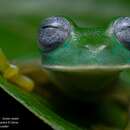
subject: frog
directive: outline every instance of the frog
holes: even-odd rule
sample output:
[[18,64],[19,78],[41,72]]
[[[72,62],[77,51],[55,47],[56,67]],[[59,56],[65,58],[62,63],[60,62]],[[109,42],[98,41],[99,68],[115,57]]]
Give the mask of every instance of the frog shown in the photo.
[[[43,20],[39,28],[38,35],[38,46],[41,56],[41,64],[42,68],[47,74],[50,82],[54,84],[55,89],[58,89],[61,94],[65,95],[68,99],[73,100],[77,102],[77,104],[82,102],[84,104],[94,103],[101,122],[97,125],[91,130],[106,129],[115,130],[119,129],[122,130],[126,130],[130,128],[126,128],[129,124],[129,96],[130,84],[129,80],[130,58],[130,17],[120,17],[114,20],[107,28],[99,27],[80,27],[76,24],[70,18],[61,16],[53,16]],[[0,71],[6,79],[15,84],[16,84],[27,91],[31,92],[35,89],[36,85],[34,80],[27,76],[22,74],[18,66],[10,64],[1,49],[0,52]],[[43,80],[46,77],[42,76]]]
[[[60,91],[69,97],[79,101],[88,102],[99,102],[102,104],[112,104],[110,105],[101,105],[102,112],[106,110],[109,116],[112,115],[114,109],[114,112],[118,111],[117,113],[118,117],[111,117],[108,122],[113,122],[118,119],[121,119],[121,121],[118,120],[117,126],[121,126],[125,128],[127,123],[121,124],[123,121],[127,122],[129,117],[128,116],[119,116],[120,108],[116,106],[120,102],[124,102],[128,111],[129,98],[129,94],[130,86],[129,77],[127,73],[130,68],[130,17],[120,17],[116,19],[106,28],[99,27],[95,28],[91,27],[85,27],[87,28],[80,27],[76,24],[68,17],[56,16],[52,16],[42,21],[39,31],[38,36],[38,46],[41,54],[42,64],[43,68],[47,71],[51,80]],[[112,105],[114,102],[119,102],[115,105]],[[123,78],[127,76],[127,80]]]

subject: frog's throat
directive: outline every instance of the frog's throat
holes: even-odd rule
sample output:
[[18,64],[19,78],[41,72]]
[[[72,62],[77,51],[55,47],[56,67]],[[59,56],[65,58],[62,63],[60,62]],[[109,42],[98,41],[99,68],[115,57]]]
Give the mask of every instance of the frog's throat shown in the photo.
[[[49,73],[50,78],[54,84],[62,90],[65,94],[74,98],[84,101],[84,100],[87,101],[91,99],[91,97],[93,98],[92,100],[98,99],[96,98],[103,94],[103,93],[108,91],[108,89],[113,90],[114,87],[117,83],[120,75],[120,71],[123,70],[119,67],[117,68],[113,66],[112,67],[108,66],[79,66],[75,67],[71,66],[54,66],[44,65],[43,68],[44,69],[48,70],[48,75]],[[110,88],[111,86],[112,88],[112,89]]]

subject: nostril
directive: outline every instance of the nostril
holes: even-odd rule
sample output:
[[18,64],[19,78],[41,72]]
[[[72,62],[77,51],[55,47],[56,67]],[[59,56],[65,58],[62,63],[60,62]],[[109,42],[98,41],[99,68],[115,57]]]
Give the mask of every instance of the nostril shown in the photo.
[[89,50],[90,50],[90,49],[89,45],[85,45],[84,47]]
[[108,45],[100,45],[102,46],[98,47],[98,51],[99,49],[100,51],[105,49],[107,46]]

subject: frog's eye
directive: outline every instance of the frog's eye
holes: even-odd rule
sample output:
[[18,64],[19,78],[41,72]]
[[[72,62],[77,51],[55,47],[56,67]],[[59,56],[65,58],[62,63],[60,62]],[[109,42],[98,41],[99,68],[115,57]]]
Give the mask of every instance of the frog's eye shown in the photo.
[[120,42],[127,48],[130,50],[130,17],[122,17],[118,19],[114,22],[113,26],[114,30],[113,30],[115,35]]
[[68,20],[62,17],[56,17],[55,16],[45,19],[41,25],[39,35],[39,43],[40,49],[44,50],[46,52],[52,50],[61,44],[64,43],[65,40],[69,37],[71,30],[71,26]]

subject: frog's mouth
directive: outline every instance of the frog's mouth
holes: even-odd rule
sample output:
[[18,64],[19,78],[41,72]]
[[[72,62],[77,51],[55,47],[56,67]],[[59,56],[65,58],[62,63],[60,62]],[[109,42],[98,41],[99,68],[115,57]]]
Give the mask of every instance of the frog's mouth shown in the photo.
[[85,65],[73,66],[69,66],[55,65],[43,65],[43,68],[51,70],[62,71],[71,71],[75,72],[75,71],[79,72],[77,71],[82,72],[104,72],[102,71],[107,72],[120,71],[130,69],[130,64],[126,64],[124,65]]

